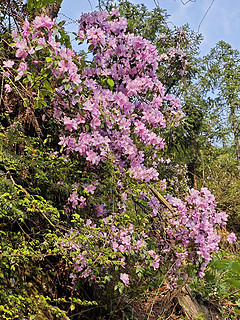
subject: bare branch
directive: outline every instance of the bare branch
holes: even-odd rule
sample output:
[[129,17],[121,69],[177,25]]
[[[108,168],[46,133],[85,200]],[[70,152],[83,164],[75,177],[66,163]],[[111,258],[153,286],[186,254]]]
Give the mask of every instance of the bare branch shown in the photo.
[[152,187],[150,187],[150,189],[161,203],[165,205],[171,212],[175,212],[174,211],[173,207],[169,204],[159,192]]

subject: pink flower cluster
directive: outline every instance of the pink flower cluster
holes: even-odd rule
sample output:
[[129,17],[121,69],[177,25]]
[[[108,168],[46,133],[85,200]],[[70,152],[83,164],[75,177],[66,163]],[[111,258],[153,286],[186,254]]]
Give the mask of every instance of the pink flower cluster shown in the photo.
[[[91,219],[87,219],[85,229],[84,228],[79,232],[72,232],[66,235],[66,242],[61,245],[72,252],[74,264],[74,273],[81,277],[91,279],[96,279],[95,270],[97,267],[102,270],[102,277],[104,278],[105,273],[116,265],[120,267],[120,280],[128,287],[130,279],[125,270],[128,270],[132,260],[138,260],[137,264],[132,268],[131,273],[133,273],[135,269],[141,265],[145,269],[157,270],[160,266],[160,258],[154,249],[147,250],[147,246],[148,236],[142,230],[140,233],[135,230],[133,225],[125,226],[116,226],[118,218],[118,214],[115,213],[101,220],[105,226],[99,233],[99,228]],[[111,255],[111,259],[107,258],[93,264],[94,260],[104,252],[106,255],[107,251]],[[96,252],[95,247],[99,245],[99,241],[101,244]],[[73,282],[77,279],[72,274]]]
[[[118,11],[114,10],[110,13],[104,12],[95,12],[91,14],[84,14],[80,21],[79,35],[82,40],[87,39],[93,50],[93,60],[92,64],[84,68],[81,77],[82,82],[79,87],[66,91],[62,88],[58,99],[55,103],[55,117],[64,125],[65,135],[61,137],[60,145],[62,145],[67,153],[77,152],[86,158],[90,165],[97,165],[105,160],[108,154],[114,155],[116,165],[124,170],[128,169],[131,176],[145,181],[158,180],[158,173],[155,167],[146,168],[144,152],[135,143],[136,139],[147,145],[160,149],[164,148],[164,140],[161,135],[170,121],[179,120],[182,115],[180,102],[171,96],[164,96],[164,88],[156,75],[158,57],[156,48],[148,41],[140,37],[125,33],[126,27],[126,19],[119,17]],[[64,72],[70,74],[71,70],[64,66],[69,63],[69,59],[63,63],[61,60],[61,67],[53,71],[57,76]],[[71,93],[71,100],[70,104],[66,102],[66,97]],[[72,118],[73,108],[79,111]],[[88,93],[87,98],[84,97],[84,92]],[[86,126],[91,128],[86,132]]]
[[[88,236],[86,245],[80,241],[84,238],[76,239],[72,240],[72,234],[68,234],[69,240],[68,249],[78,254],[74,257],[75,267],[75,272],[81,277],[95,279],[95,274],[91,266],[92,258],[89,249],[87,254],[86,247],[90,245],[91,248],[96,246],[98,241],[102,242],[98,252],[109,250],[114,261],[107,260],[106,263],[102,263],[100,268],[106,272],[112,269],[113,265],[119,264],[121,273],[120,279],[127,287],[130,281],[130,277],[134,277],[134,268],[136,273],[140,265],[143,270],[161,271],[167,270],[169,283],[171,288],[175,286],[180,281],[188,277],[186,270],[186,266],[192,266],[192,271],[197,269],[200,277],[204,277],[204,271],[207,264],[211,261],[213,253],[218,251],[220,239],[217,229],[226,225],[227,217],[226,213],[216,211],[216,203],[214,197],[207,188],[202,188],[201,191],[194,189],[190,190],[184,201],[169,195],[167,199],[172,206],[174,210],[170,211],[159,203],[158,199],[152,196],[150,197],[146,194],[141,196],[142,199],[149,199],[148,206],[153,209],[152,213],[153,219],[151,226],[148,231],[137,232],[137,230],[131,223],[128,227],[120,226],[117,219],[120,215],[115,213],[106,217],[101,220],[105,226],[99,233],[97,225],[89,218],[86,223],[89,228],[90,235]],[[236,241],[236,235],[232,233],[227,237],[230,243]],[[137,261],[131,271],[131,275],[126,273],[130,266],[130,261]],[[154,249],[149,249],[152,244],[154,240]]]
[[186,30],[180,28],[176,28],[170,31],[170,38],[168,34],[161,34],[158,38],[159,47],[166,48],[159,57],[160,64],[161,68],[161,71],[167,79],[169,78],[180,79],[188,73],[191,62],[189,61],[190,57],[189,53],[192,49],[191,48],[192,43],[191,42],[186,31]]
[[[173,197],[169,195],[168,200],[175,210],[172,212],[168,212],[165,220],[167,225],[165,230],[168,241],[168,250],[173,250],[176,257],[176,264],[178,267],[182,265],[183,261],[191,260],[193,264],[200,265],[199,275],[204,277],[204,270],[206,265],[211,261],[213,252],[217,252],[219,248],[220,237],[216,229],[226,225],[227,215],[225,212],[219,212],[215,209],[217,204],[214,197],[207,188],[202,188],[201,191],[195,189],[191,189],[186,197],[185,201]],[[179,245],[181,246],[181,250],[179,251]]]
[[[53,102],[54,108],[54,116],[62,127],[62,134],[59,142],[66,154],[76,153],[85,158],[90,166],[97,166],[100,162],[104,162],[109,155],[114,156],[114,163],[124,172],[128,171],[130,176],[144,181],[157,180],[159,175],[154,165],[148,166],[142,146],[148,145],[157,150],[164,147],[163,134],[167,127],[175,121],[176,125],[182,116],[180,101],[173,96],[165,95],[164,88],[156,74],[159,59],[156,47],[147,40],[141,37],[126,33],[127,21],[121,17],[116,9],[109,12],[95,12],[83,15],[80,20],[79,37],[83,40],[87,40],[93,53],[93,62],[83,68],[81,58],[72,50],[61,46],[52,36],[52,30],[54,23],[46,16],[36,17],[31,25],[27,20],[23,26],[23,31],[20,35],[14,32],[16,57],[25,61],[20,63],[17,71],[19,77],[25,77],[29,71],[33,71],[35,58],[40,51],[48,52],[48,57],[46,57],[45,68],[54,75],[58,84]],[[12,62],[7,61],[3,63],[5,67],[12,67]],[[136,140],[143,144],[136,144]],[[29,65],[32,61],[31,70]]]

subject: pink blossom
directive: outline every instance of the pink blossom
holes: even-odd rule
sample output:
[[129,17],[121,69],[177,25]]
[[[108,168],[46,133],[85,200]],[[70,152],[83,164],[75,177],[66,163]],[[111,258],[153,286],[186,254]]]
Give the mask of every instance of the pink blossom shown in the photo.
[[5,84],[4,87],[7,93],[10,93],[12,90],[11,86],[9,84]]
[[112,242],[112,247],[114,251],[117,251],[118,247],[118,243],[115,241]]
[[92,222],[92,220],[91,219],[87,219],[86,221],[86,225],[89,226],[91,226]]
[[22,38],[18,38],[15,44],[15,47],[19,49],[20,50],[24,50],[28,49],[27,40],[24,38],[20,39]]
[[82,39],[82,42],[85,38],[85,35],[83,30],[79,30],[78,33],[78,35],[81,41]]
[[3,67],[8,68],[12,68],[14,64],[14,61],[10,60],[6,60],[8,61],[3,61]]
[[124,284],[126,286],[130,285],[129,284],[129,275],[125,273],[121,273],[120,275],[120,279]]
[[82,208],[86,206],[86,198],[82,196],[79,197],[80,205],[79,203],[79,208]]
[[68,117],[65,116],[63,119],[63,122],[65,126],[65,130],[67,130],[71,132],[73,131],[71,130],[77,130],[78,123],[78,119],[72,119]]
[[228,242],[231,244],[237,240],[237,238],[235,234],[236,233],[230,233],[227,238]]
[[12,34],[13,38],[15,39],[17,37],[18,33],[18,29],[16,28],[15,28]]
[[30,25],[29,21],[25,21],[23,25],[22,32],[21,34],[26,37],[27,37],[31,34],[30,33],[29,29]]
[[80,199],[79,198],[77,192],[78,191],[74,191],[70,196],[69,195],[68,202],[71,202],[73,208],[76,208]]
[[160,260],[158,257],[156,257],[153,263],[152,264],[152,265],[154,269],[155,270],[159,268],[159,264]]
[[145,247],[147,246],[145,245],[147,245],[145,241],[141,239],[142,240],[137,240],[136,243],[136,249],[139,250]]
[[50,20],[52,19],[47,16],[41,15],[43,16],[36,16],[36,17],[33,22],[33,24],[34,28],[38,29],[42,27],[46,27],[49,31],[52,28],[55,22],[55,20]]
[[21,62],[18,69],[17,70],[19,76],[25,76],[27,73],[28,68],[29,70],[27,63],[23,62]]
[[10,77],[10,73],[6,71],[2,72],[3,77],[7,77],[6,78]]
[[99,217],[103,217],[108,211],[106,204],[105,203],[103,204],[97,205],[95,206],[97,210],[97,216]]
[[90,150],[86,152],[87,156],[87,158],[86,159],[93,164],[97,164],[96,165],[100,162],[101,158],[97,153],[91,150]]
[[87,186],[84,186],[84,190],[91,194],[94,194],[95,190],[97,186],[98,182],[96,182]]

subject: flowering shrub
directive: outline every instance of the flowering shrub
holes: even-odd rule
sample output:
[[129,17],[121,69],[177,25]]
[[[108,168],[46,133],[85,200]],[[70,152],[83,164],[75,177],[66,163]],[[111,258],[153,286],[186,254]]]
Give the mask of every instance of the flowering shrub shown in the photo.
[[[108,282],[121,292],[125,288],[137,283],[144,277],[149,279],[157,285],[164,279],[172,286],[185,279],[191,265],[203,276],[205,266],[211,259],[212,253],[218,250],[219,237],[216,229],[226,223],[226,214],[216,212],[216,201],[207,189],[184,191],[185,201],[169,195],[167,199],[173,209],[168,211],[160,200],[148,191],[148,183],[153,184],[164,193],[170,187],[162,173],[159,163],[164,166],[166,160],[161,160],[161,151],[164,147],[164,136],[170,127],[179,125],[183,116],[179,99],[166,93],[164,87],[157,77],[158,64],[167,58],[163,55],[159,56],[155,47],[146,39],[126,33],[126,20],[119,16],[117,9],[110,12],[95,12],[83,15],[79,22],[80,26],[78,36],[81,42],[87,41],[93,59],[89,62],[69,48],[63,48],[57,37],[58,28],[48,16],[37,16],[32,23],[25,22],[21,33],[15,31],[13,35],[14,41],[12,45],[16,59],[3,61],[2,67],[6,93],[16,92],[22,99],[26,110],[33,109],[38,111],[34,124],[38,128],[37,123],[41,121],[48,128],[53,124],[57,130],[57,143],[53,144],[54,150],[52,157],[60,158],[74,168],[70,177],[62,176],[58,183],[69,194],[62,208],[70,218],[66,235],[54,241],[62,250],[72,258],[73,268],[71,275],[74,285],[78,277],[105,284]],[[181,189],[176,187],[174,192],[178,194]],[[41,138],[41,130],[36,132]]]
[[[204,268],[212,260],[212,253],[217,251],[220,239],[220,237],[217,232],[217,227],[222,227],[226,225],[227,217],[226,213],[216,211],[216,206],[217,204],[214,197],[207,188],[201,188],[200,192],[199,190],[191,189],[186,197],[185,202],[173,197],[168,196],[169,203],[173,205],[174,209],[174,213],[170,213],[168,216],[168,222],[170,226],[166,228],[166,233],[171,240],[170,240],[169,244],[176,250],[176,265],[181,265],[186,258],[190,258],[195,264],[200,265],[199,277],[204,277]],[[181,244],[181,254],[177,253],[177,248],[175,245],[179,240]]]
[[[115,10],[109,14],[105,12],[96,12],[90,15],[83,15],[80,24],[79,36],[83,40],[87,38],[94,55],[93,63],[89,66],[83,66],[83,60],[70,49],[62,49],[59,42],[53,41],[52,32],[53,23],[46,17],[36,17],[31,28],[28,22],[24,24],[22,36],[15,35],[16,56],[25,61],[35,53],[47,50],[49,55],[46,59],[45,68],[50,70],[58,81],[59,86],[56,90],[57,95],[53,101],[54,109],[54,116],[62,127],[62,135],[59,143],[67,154],[76,152],[85,157],[89,165],[97,165],[105,160],[109,153],[114,154],[114,162],[123,170],[128,170],[131,176],[146,181],[158,179],[158,173],[153,165],[148,169],[144,163],[146,160],[143,152],[137,145],[140,141],[145,144],[161,150],[164,146],[164,140],[161,134],[169,125],[176,124],[182,116],[181,108],[179,100],[172,96],[164,95],[164,88],[157,78],[156,73],[159,58],[155,47],[143,38],[125,34],[126,22]],[[21,62],[17,70],[18,74],[17,78],[27,75],[29,67],[27,62]],[[5,66],[12,67],[11,62],[5,62]],[[38,64],[38,60],[30,61],[34,63]],[[45,27],[44,31],[39,30]]]

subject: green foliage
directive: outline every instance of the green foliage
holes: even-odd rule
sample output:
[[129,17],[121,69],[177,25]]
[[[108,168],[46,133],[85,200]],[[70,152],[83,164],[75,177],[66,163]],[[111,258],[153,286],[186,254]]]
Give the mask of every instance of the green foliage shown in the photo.
[[199,281],[193,281],[192,286],[196,293],[201,295],[199,299],[210,300],[217,305],[221,305],[221,308],[223,319],[238,319],[240,312],[240,261],[238,255],[229,254],[229,252],[223,252],[217,256],[207,268],[205,276],[203,280]]
[[202,87],[202,91],[208,102],[208,113],[205,114],[213,128],[214,128],[215,136],[222,144],[227,146],[234,145],[237,159],[240,164],[239,140],[238,142],[239,132],[239,91],[240,69],[240,54],[238,50],[232,49],[231,45],[221,40],[211,51],[208,55],[203,58],[201,79],[199,80]]
[[[59,209],[66,200],[67,196],[66,189],[57,183],[60,179],[67,181],[66,173],[71,172],[72,168],[65,159],[55,156],[50,145],[55,145],[54,134],[54,123],[49,124],[52,129],[52,135],[46,134],[44,140],[26,134],[27,129],[24,125],[24,121],[17,120],[11,113],[8,124],[4,120],[4,114],[1,121],[0,150],[0,227],[1,231],[0,240],[0,262],[0,314],[3,319],[67,319],[66,313],[61,310],[72,304],[67,297],[67,302],[60,300],[54,302],[54,297],[62,297],[54,283],[59,276],[59,272],[68,272],[68,257],[64,265],[59,249],[56,245],[56,240],[64,239],[65,230],[64,225],[67,221],[66,216],[63,211]],[[60,270],[52,268],[54,264],[61,266]],[[70,296],[71,292],[67,290],[64,294]]]
[[201,157],[201,162],[199,168],[199,183],[201,183],[208,187],[213,193],[215,196],[220,210],[225,211],[229,214],[228,222],[228,226],[230,230],[238,233],[240,229],[239,228],[239,222],[240,216],[239,212],[240,200],[240,175],[238,163],[235,156],[234,148],[226,148],[222,149],[214,147],[210,145],[208,149],[203,150]]

